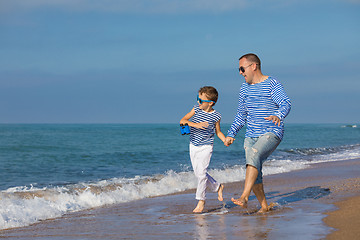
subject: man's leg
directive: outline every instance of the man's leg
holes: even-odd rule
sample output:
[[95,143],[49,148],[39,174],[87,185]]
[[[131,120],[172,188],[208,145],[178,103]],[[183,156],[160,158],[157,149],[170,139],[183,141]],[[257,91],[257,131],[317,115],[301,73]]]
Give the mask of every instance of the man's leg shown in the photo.
[[244,145],[247,165],[246,172],[245,184],[243,193],[239,199],[231,199],[234,203],[241,206],[245,208],[247,204],[248,199],[252,189],[261,205],[261,211],[267,211],[268,208],[262,182],[262,165],[265,160],[276,148],[280,142],[280,138],[279,140],[274,133],[267,133],[258,138],[245,138]]
[[259,211],[260,213],[268,211],[268,207],[269,209],[265,195],[264,189],[263,187],[263,183],[258,183],[260,184],[254,184],[253,188],[252,189],[259,202],[261,206],[261,209]]
[[269,209],[266,198],[262,181],[262,165],[263,163],[268,157],[277,147],[280,143],[280,139],[275,136],[275,134],[271,133],[267,133],[260,137],[259,138],[257,142],[252,146],[255,148],[258,155],[259,161],[260,159],[260,164],[258,169],[259,173],[255,182],[252,189],[259,202],[262,208],[258,211],[261,213],[267,212]]
[[247,164],[246,171],[245,184],[243,192],[240,198],[238,199],[236,199],[232,198],[231,200],[236,204],[244,208],[248,207],[247,206],[247,204],[251,191],[252,190],[256,179],[258,175],[258,171],[254,166],[248,165]]

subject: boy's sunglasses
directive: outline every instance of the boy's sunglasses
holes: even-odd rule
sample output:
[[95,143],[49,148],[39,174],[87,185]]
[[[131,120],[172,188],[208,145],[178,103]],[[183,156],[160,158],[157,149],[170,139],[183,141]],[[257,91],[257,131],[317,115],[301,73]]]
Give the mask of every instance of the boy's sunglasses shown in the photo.
[[198,100],[199,104],[202,104],[204,102],[214,102],[215,104],[215,101],[209,100],[203,100],[200,98],[199,97],[197,94],[197,102]]
[[253,63],[245,67],[240,66],[242,67],[239,67],[239,72],[243,72],[243,73],[246,71],[244,70],[255,63]]

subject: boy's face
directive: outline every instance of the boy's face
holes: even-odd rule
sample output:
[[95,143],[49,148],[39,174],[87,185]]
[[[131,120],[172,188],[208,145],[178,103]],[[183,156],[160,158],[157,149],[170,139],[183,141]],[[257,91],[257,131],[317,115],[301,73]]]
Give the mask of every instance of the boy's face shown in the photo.
[[[202,102],[202,104],[199,103],[199,108],[206,111],[212,110],[211,109],[214,103],[212,102]],[[199,98],[203,100],[209,100],[205,93],[199,93]]]

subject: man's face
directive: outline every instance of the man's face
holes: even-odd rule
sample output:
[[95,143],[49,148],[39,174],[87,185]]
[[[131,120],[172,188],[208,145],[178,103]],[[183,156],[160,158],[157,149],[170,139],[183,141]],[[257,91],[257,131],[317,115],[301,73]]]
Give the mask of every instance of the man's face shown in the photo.
[[252,83],[254,72],[252,67],[254,63],[249,62],[246,58],[242,58],[239,62],[239,69],[243,69],[238,72],[244,77],[246,82],[250,84]]

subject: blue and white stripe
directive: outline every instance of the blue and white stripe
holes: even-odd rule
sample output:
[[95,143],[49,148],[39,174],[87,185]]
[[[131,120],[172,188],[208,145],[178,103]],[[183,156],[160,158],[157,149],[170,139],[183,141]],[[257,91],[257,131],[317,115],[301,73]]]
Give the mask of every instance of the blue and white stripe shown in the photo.
[[211,112],[207,112],[201,109],[200,109],[198,105],[194,106],[195,113],[191,120],[191,121],[195,123],[206,122],[210,123],[206,129],[200,129],[193,127],[191,127],[190,136],[190,143],[191,143],[196,146],[207,145],[212,145],[214,141],[215,127],[216,122],[218,122],[221,118],[221,114],[215,110]]
[[[279,81],[271,77],[260,83],[254,84],[243,83],[240,90],[238,110],[234,120],[228,132],[228,136],[235,137],[239,130],[246,124],[247,124],[245,137],[258,137],[268,132],[272,132],[281,139],[283,138],[284,130],[284,125],[283,121],[290,111],[291,107],[291,102],[282,85]],[[272,115],[278,116],[281,121],[280,127],[276,125],[271,121],[263,119]]]

